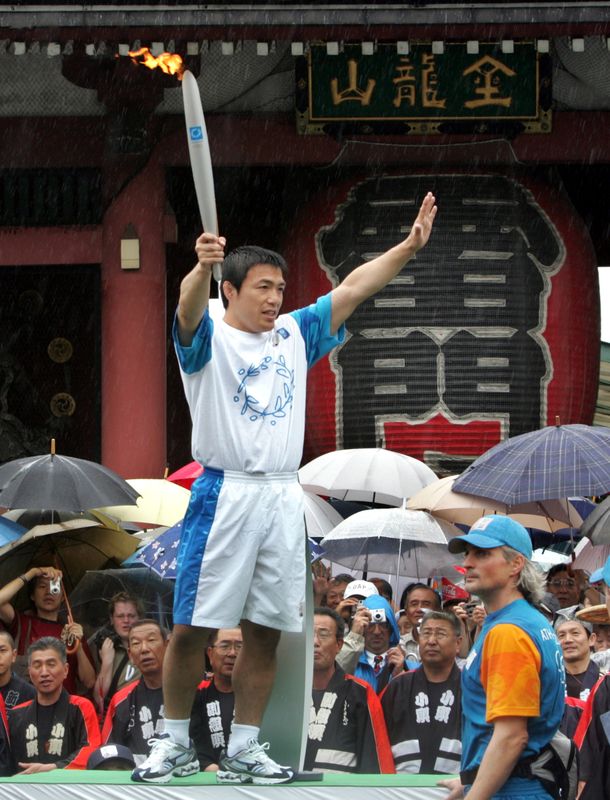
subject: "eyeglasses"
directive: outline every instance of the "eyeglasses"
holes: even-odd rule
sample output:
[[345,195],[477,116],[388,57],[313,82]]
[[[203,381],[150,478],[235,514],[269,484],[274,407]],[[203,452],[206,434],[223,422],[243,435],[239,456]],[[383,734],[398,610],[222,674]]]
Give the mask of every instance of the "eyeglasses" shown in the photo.
[[332,638],[336,638],[336,634],[329,630],[325,629],[314,629],[314,638],[317,637],[321,641],[326,641]]
[[233,650],[237,653],[239,653],[243,646],[243,642],[221,642],[212,646],[217,649],[220,654],[226,654]]
[[576,581],[572,579],[554,579],[547,582],[547,585],[554,588],[558,588],[565,587],[574,588],[576,585]]

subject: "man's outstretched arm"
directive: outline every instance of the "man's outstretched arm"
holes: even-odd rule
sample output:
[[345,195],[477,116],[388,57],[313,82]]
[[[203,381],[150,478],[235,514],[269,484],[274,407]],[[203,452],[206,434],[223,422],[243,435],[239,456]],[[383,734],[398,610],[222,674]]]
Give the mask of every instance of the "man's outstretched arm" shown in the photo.
[[198,259],[197,265],[186,275],[181,284],[177,315],[178,328],[180,343],[186,347],[190,345],[208,304],[210,295],[210,286],[213,264],[223,262],[225,241],[224,237],[219,237],[212,234],[203,233],[197,240],[195,248]]
[[336,332],[339,328],[361,303],[384,287],[399,273],[402,268],[428,241],[437,211],[434,195],[429,192],[424,199],[408,236],[405,240],[376,258],[360,266],[351,272],[345,279],[332,293],[332,313],[331,332]]

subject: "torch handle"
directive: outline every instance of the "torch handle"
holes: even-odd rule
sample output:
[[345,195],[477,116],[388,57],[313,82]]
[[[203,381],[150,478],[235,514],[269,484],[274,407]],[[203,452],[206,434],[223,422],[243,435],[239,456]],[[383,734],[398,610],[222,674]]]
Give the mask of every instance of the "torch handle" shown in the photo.
[[[218,235],[218,225],[212,165],[206,126],[202,106],[200,93],[195,77],[190,71],[185,70],[182,80],[183,100],[190,160],[196,193],[203,229],[206,232]],[[221,264],[215,264],[213,268],[214,279],[221,281]]]

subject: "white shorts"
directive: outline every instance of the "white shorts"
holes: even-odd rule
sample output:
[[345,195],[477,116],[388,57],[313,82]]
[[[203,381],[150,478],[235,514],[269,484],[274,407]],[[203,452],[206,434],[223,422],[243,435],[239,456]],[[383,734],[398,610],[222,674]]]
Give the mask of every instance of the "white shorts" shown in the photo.
[[193,484],[190,503],[184,520],[178,560],[174,604],[174,623],[217,629],[233,627],[243,619],[281,631],[301,632],[304,608],[306,556],[303,493],[295,473],[255,475],[206,468],[202,476]]

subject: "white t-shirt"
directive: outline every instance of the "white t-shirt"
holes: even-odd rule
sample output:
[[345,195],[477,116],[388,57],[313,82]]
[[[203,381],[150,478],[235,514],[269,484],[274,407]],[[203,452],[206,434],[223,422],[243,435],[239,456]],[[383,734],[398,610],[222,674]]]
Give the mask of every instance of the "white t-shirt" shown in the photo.
[[273,331],[258,333],[240,331],[222,321],[214,323],[206,311],[189,348],[181,346],[174,321],[174,342],[193,425],[192,440],[192,457],[205,467],[254,473],[295,472],[301,463],[304,433],[307,369],[344,339],[343,325],[335,335],[331,334],[331,297],[330,292],[308,307],[278,317]]

